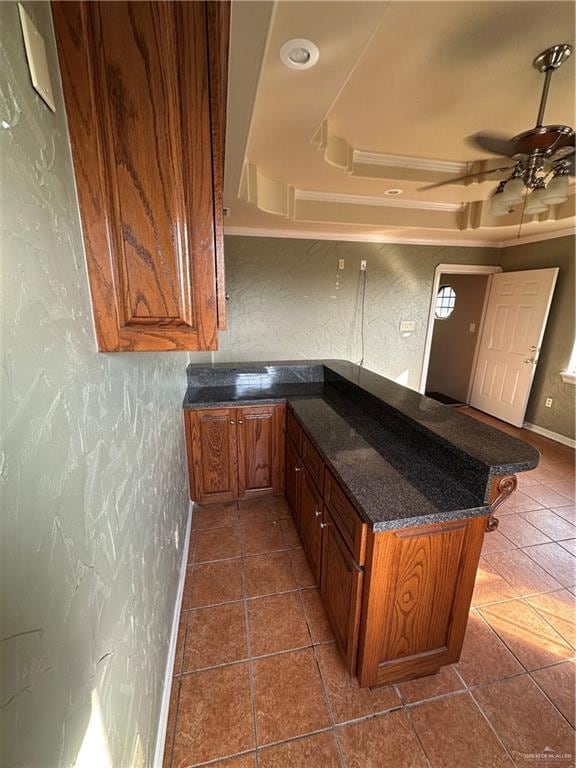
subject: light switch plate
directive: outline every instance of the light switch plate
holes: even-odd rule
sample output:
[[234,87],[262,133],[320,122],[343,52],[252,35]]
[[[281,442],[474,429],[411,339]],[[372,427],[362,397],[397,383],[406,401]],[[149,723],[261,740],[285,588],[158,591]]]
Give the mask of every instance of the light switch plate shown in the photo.
[[44,40],[38,31],[34,23],[21,3],[18,3],[19,14],[24,40],[27,58],[33,86],[37,92],[51,110],[55,112],[56,110]]
[[411,332],[415,330],[415,321],[401,321],[400,324],[400,332]]

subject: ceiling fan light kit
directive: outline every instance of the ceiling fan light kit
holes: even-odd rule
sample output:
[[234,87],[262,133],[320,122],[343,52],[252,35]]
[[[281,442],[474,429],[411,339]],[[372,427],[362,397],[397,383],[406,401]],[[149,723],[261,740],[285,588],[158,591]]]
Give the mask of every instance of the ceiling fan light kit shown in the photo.
[[500,182],[491,198],[490,213],[497,217],[506,215],[525,199],[524,214],[535,215],[546,211],[548,206],[563,204],[568,198],[570,176],[575,176],[575,133],[572,127],[564,125],[544,125],[544,116],[552,75],[572,55],[572,46],[565,43],[554,45],[541,53],[533,60],[533,66],[545,76],[536,123],[534,127],[515,136],[511,139],[488,133],[479,133],[469,138],[474,144],[484,150],[500,156],[507,156],[513,160],[514,165],[470,174],[459,178],[430,185],[423,189],[430,189],[470,178],[481,179],[488,174],[511,170],[511,174]]

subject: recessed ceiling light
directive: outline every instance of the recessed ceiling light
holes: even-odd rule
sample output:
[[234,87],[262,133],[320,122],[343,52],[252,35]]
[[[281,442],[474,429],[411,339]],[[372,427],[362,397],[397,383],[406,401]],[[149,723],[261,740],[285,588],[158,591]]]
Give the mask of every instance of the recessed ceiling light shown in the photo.
[[289,69],[306,69],[310,68],[316,64],[319,58],[319,49],[314,43],[306,39],[292,39],[283,44],[280,50],[280,59]]
[[385,190],[384,194],[388,196],[397,196],[402,194],[404,190],[397,188],[393,188],[391,189]]

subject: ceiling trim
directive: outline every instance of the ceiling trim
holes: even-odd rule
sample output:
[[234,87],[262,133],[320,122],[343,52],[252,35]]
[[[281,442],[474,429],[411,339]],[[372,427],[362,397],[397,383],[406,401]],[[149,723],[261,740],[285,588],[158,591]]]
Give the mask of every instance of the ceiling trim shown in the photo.
[[328,233],[320,231],[309,231],[294,229],[263,228],[236,226],[225,226],[224,234],[235,236],[266,237],[276,238],[320,240],[350,242],[361,242],[391,244],[434,245],[461,247],[488,247],[501,248],[576,235],[576,228],[568,228],[546,233],[535,233],[518,238],[496,241],[460,239],[448,240],[440,237],[420,238],[400,235],[390,236],[365,233],[359,234],[350,234]]
[[450,174],[458,174],[465,173],[471,164],[466,162],[438,160],[430,158],[387,154],[354,149],[353,154],[354,162],[380,166],[405,168],[419,170],[433,171]]
[[460,212],[466,208],[465,204],[441,202],[408,200],[397,197],[387,197],[326,192],[311,190],[295,189],[295,199],[299,200],[356,205],[364,205],[441,211]]

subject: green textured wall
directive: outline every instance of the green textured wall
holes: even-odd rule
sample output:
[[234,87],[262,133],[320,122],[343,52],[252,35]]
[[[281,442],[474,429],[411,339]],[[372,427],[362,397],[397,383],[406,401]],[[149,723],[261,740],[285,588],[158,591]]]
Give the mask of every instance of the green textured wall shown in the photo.
[[[526,421],[541,427],[571,438],[575,438],[575,407],[576,385],[562,381],[560,373],[568,364],[575,338],[575,284],[576,238],[572,236],[516,246],[501,249],[501,263],[505,271],[554,267],[559,267],[559,273],[548,322],[526,415]],[[545,400],[548,396],[553,398],[553,408],[545,408]]]
[[180,406],[186,383],[187,354],[97,354],[69,145],[48,3],[25,3],[46,42],[58,112],[51,113],[31,88],[16,3],[3,1],[0,5],[0,343],[0,766],[17,768],[53,768],[57,766],[134,767],[152,765],[188,506],[184,436]]
[[[362,289],[361,260],[367,260],[365,327],[365,365],[370,369],[415,388],[419,385],[434,272],[439,263],[498,264],[498,249],[437,246],[394,245],[296,239],[227,236],[226,241],[226,286],[230,296],[228,304],[228,330],[220,335],[220,349],[214,356],[215,361],[308,358],[342,358],[358,362],[362,356],[360,310]],[[415,331],[406,337],[399,332],[400,320],[416,321]],[[339,258],[345,259],[344,271],[337,270]]]
[[[574,438],[574,385],[562,383],[559,374],[568,361],[574,339],[574,237],[568,237],[503,249],[361,243],[299,239],[226,236],[226,283],[230,298],[228,305],[228,330],[220,335],[220,350],[214,356],[215,361],[282,359],[314,357],[343,358],[357,362],[361,359],[360,309],[362,285],[360,260],[367,259],[365,330],[365,363],[368,368],[416,389],[419,385],[434,272],[439,263],[501,264],[505,270],[560,266],[560,274],[526,418],[531,423]],[[405,337],[399,331],[400,320],[415,320],[415,332]],[[543,402],[547,396],[554,397],[554,408],[545,408]],[[345,271],[337,270],[340,257],[345,260]]]

